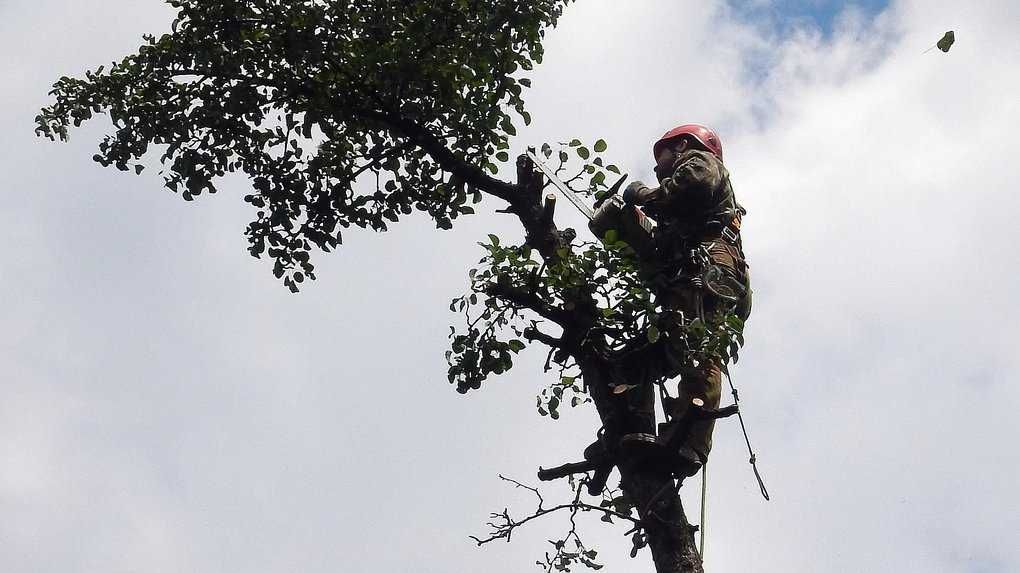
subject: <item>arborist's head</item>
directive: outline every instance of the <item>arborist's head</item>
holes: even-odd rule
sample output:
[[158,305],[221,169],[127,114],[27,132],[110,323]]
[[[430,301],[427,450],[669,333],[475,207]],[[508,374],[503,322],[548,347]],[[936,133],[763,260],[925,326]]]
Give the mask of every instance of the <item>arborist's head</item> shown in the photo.
[[653,154],[657,163],[656,174],[662,177],[669,173],[677,156],[687,149],[694,148],[709,152],[713,154],[722,160],[722,145],[718,136],[712,129],[696,124],[686,124],[677,127],[665,133],[653,146]]

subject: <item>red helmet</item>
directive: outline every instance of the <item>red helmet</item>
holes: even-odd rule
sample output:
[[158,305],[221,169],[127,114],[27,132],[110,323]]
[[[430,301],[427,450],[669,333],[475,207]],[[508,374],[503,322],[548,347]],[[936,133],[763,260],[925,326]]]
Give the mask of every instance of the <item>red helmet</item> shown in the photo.
[[663,147],[682,136],[688,135],[694,138],[704,147],[719,158],[721,160],[723,155],[721,142],[717,134],[711,129],[701,125],[695,124],[686,124],[675,128],[665,133],[653,146],[653,156],[658,157],[659,153]]

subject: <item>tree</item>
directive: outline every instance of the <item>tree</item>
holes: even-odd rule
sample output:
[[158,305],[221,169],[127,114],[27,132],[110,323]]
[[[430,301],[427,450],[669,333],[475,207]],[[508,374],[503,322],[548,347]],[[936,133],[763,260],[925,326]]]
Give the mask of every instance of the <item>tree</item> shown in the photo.
[[[507,163],[516,122],[531,123],[521,95],[531,85],[526,73],[541,62],[543,34],[554,25],[571,0],[448,0],[442,2],[371,0],[167,0],[178,12],[170,34],[146,37],[138,52],[109,67],[87,72],[84,78],[60,78],[51,93],[55,100],[36,117],[38,135],[65,141],[70,129],[101,113],[109,114],[114,128],[99,144],[96,162],[141,174],[146,155],[158,153],[166,186],[189,202],[204,193],[216,193],[216,180],[231,172],[248,176],[252,191],[243,198],[256,212],[246,231],[251,255],[273,260],[273,272],[292,292],[315,277],[312,250],[330,251],[341,244],[343,231],[353,225],[380,231],[417,210],[427,213],[440,229],[448,229],[487,195],[520,221],[525,234],[520,244],[507,244],[491,234],[480,267],[471,271],[470,291],[450,305],[467,319],[461,331],[451,327],[448,379],[460,393],[479,388],[487,378],[510,370],[515,356],[532,343],[549,348],[546,369],[560,374],[538,399],[539,414],[557,417],[562,403],[595,405],[607,434],[624,435],[635,425],[625,392],[629,387],[654,383],[618,366],[660,346],[661,310],[648,289],[629,246],[611,232],[599,242],[581,241],[572,229],[558,229],[553,221],[555,198],[542,195],[545,182],[527,156],[517,158],[515,183],[497,179],[498,163]],[[541,504],[534,514],[522,520],[495,513],[492,534],[478,543],[507,538],[516,527],[554,511],[592,511],[627,523],[636,551],[648,545],[658,573],[702,571],[700,562],[671,471],[622,452],[611,459],[589,460],[543,472],[546,480],[569,476],[577,495],[552,509]],[[621,171],[603,158],[607,143],[542,145],[541,153],[580,192],[601,199]],[[716,328],[691,328],[688,341],[694,351],[728,358],[739,346],[741,324],[729,317]],[[563,571],[576,563],[599,568],[573,527],[542,566]],[[602,488],[613,466],[620,470],[620,490]],[[582,502],[583,487],[600,500],[599,504]]]

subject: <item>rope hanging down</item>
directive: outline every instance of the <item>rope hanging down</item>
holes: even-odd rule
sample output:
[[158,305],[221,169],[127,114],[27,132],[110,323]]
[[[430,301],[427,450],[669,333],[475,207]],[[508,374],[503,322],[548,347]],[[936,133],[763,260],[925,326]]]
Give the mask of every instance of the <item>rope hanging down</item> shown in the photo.
[[756,456],[751,445],[739,405],[739,397],[738,392],[733,383],[728,368],[723,368],[734,399],[734,403],[738,406],[737,413],[747,448],[750,456],[749,461],[752,467],[762,495],[766,501],[771,499],[756,464]]
[[706,506],[707,500],[707,462],[702,466],[701,475],[701,501],[700,516],[699,531],[700,535],[699,550],[699,554],[702,560],[704,560],[705,552],[706,518],[707,512]]

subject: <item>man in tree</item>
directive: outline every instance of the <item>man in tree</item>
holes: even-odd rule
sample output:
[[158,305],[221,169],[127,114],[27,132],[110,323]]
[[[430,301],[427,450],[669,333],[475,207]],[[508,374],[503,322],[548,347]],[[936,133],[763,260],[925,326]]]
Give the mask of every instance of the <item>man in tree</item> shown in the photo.
[[[654,395],[653,381],[681,376],[678,399],[665,398],[663,407],[671,421],[661,427],[658,438],[644,433],[624,435],[623,443],[650,445],[652,450],[666,448],[680,477],[693,475],[705,462],[710,451],[714,420],[693,421],[677,436],[693,399],[700,399],[708,410],[719,407],[723,363],[715,357],[695,358],[682,329],[692,321],[735,314],[743,321],[750,312],[749,270],[742,249],[739,227],[744,210],[736,201],[727,170],[722,162],[722,145],[716,133],[705,126],[689,124],[669,130],[654,144],[655,172],[661,184],[652,188],[639,181],[631,183],[621,196],[624,204],[643,208],[604,209],[618,213],[618,217],[640,217],[646,214],[657,222],[649,249],[638,249],[641,265],[662,307],[672,312],[656,353],[641,355],[641,364],[625,363],[624,367],[640,369],[647,383],[633,390],[632,406],[652,426]],[[635,230],[640,226],[612,220],[596,215],[592,230],[601,236],[609,226]],[[641,239],[623,236],[637,243]]]
[[[252,256],[270,258],[274,275],[294,292],[315,276],[312,252],[337,249],[349,227],[383,231],[417,211],[432,217],[438,229],[449,229],[486,194],[521,222],[523,244],[508,244],[491,235],[481,267],[470,272],[471,292],[450,305],[470,318],[463,333],[451,332],[448,378],[461,393],[480,388],[484,381],[512,369],[516,355],[531,343],[549,349],[546,369],[563,368],[540,412],[555,418],[565,390],[575,393],[571,406],[592,402],[603,424],[618,436],[655,432],[616,399],[613,373],[629,348],[657,338],[648,361],[659,378],[675,375],[674,357],[686,355],[663,348],[671,336],[644,280],[618,246],[576,242],[576,233],[554,224],[555,200],[543,195],[544,181],[526,155],[516,161],[516,184],[497,178],[519,124],[531,124],[522,94],[532,84],[527,75],[542,59],[544,34],[554,26],[570,0],[487,0],[395,3],[379,0],[324,2],[317,0],[167,0],[178,12],[169,34],[146,37],[137,52],[110,66],[86,72],[84,78],[60,77],[51,93],[53,101],[35,118],[39,135],[65,141],[71,129],[104,112],[112,123],[94,158],[101,165],[142,173],[146,158],[157,154],[167,188],[189,201],[216,190],[221,177],[245,174],[251,183],[243,200],[253,207],[253,219],[245,230]],[[674,470],[623,453],[598,467],[603,487],[609,470],[619,468],[621,494],[615,509],[572,502],[556,509],[599,512],[633,525],[634,553],[647,545],[658,573],[701,573],[701,561],[674,482]],[[608,193],[607,179],[621,171],[598,155],[607,149],[602,139],[589,149],[576,139],[558,152],[562,167],[569,162],[568,148],[583,162],[574,181],[588,179],[587,193]],[[673,186],[658,194],[632,186],[625,196],[655,213],[663,230],[682,229],[682,217],[673,215]],[[689,189],[681,176],[696,145],[673,134],[663,140],[675,158],[663,158],[663,173],[677,159],[675,189]],[[548,560],[550,569],[581,563],[597,570],[594,551],[574,551],[563,542]],[[689,315],[681,286],[664,270],[668,285],[655,294]],[[491,539],[502,539],[528,520],[513,521],[507,513]],[[624,386],[653,386],[647,376]],[[663,246],[673,232],[659,233]],[[562,471],[558,477],[589,471]],[[720,164],[715,177],[726,180]],[[582,547],[573,530],[568,537]]]

